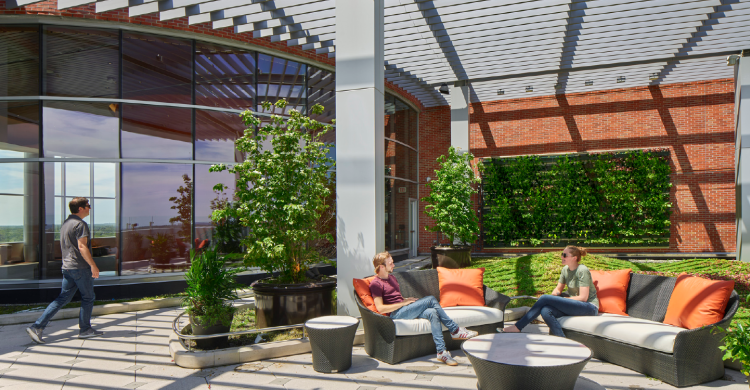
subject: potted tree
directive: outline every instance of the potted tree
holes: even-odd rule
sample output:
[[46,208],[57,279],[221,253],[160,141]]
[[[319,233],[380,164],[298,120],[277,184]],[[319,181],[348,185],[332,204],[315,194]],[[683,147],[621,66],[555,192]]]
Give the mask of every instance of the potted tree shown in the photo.
[[435,178],[425,184],[430,190],[430,194],[420,200],[429,204],[425,205],[425,213],[433,220],[434,225],[424,227],[428,231],[442,233],[449,241],[442,244],[440,233],[436,245],[431,247],[433,267],[461,268],[470,265],[471,259],[471,244],[475,242],[479,233],[477,217],[473,209],[472,195],[478,191],[472,186],[479,182],[471,166],[474,156],[467,152],[460,155],[452,145],[446,155],[441,156],[436,160],[440,165],[439,169],[435,171]]
[[[333,127],[315,121],[295,110],[290,110],[288,118],[272,114],[270,123],[258,128],[257,137],[252,130],[261,125],[261,120],[247,110],[240,115],[248,128],[242,138],[236,141],[236,148],[246,155],[245,161],[230,168],[220,163],[209,168],[211,172],[229,171],[237,176],[235,207],[224,207],[213,211],[212,220],[219,222],[233,218],[249,230],[241,243],[244,248],[245,265],[256,267],[275,276],[253,283],[256,302],[256,324],[261,327],[297,324],[318,316],[332,314],[335,280],[316,280],[308,277],[308,270],[311,265],[327,260],[317,249],[315,243],[325,239],[333,243],[331,235],[318,228],[318,221],[327,209],[326,198],[331,192],[327,182],[335,161],[327,156],[329,148],[320,138]],[[318,115],[323,112],[323,106],[315,104],[310,112]],[[272,105],[283,110],[287,103],[283,98]],[[214,187],[214,191],[223,191],[227,186],[219,184]],[[272,104],[264,101],[263,106],[266,111],[271,110]]]
[[[235,309],[231,304],[232,300],[238,299],[236,290],[242,286],[234,280],[235,275],[243,270],[239,268],[229,269],[224,266],[224,261],[213,248],[198,252],[190,250],[191,265],[184,277],[187,284],[186,295],[181,304],[189,315],[193,335],[205,335],[229,332]],[[203,349],[208,349],[227,346],[229,337],[222,337],[203,340],[195,340],[196,347]]]

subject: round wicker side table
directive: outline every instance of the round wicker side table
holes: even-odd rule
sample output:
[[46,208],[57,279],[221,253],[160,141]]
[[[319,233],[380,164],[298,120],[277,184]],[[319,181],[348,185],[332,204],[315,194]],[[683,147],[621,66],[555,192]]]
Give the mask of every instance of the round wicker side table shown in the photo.
[[483,390],[537,389],[544,390],[551,389],[570,390],[574,388],[579,375],[592,355],[591,351],[584,345],[569,339],[541,334],[515,333],[498,333],[478,336],[464,342],[461,347],[473,366],[478,379],[477,388]]
[[313,370],[325,373],[335,373],[346,370],[351,367],[352,359],[352,352],[354,337],[360,321],[358,319],[348,316],[324,316],[306,321],[304,326],[309,338],[312,352],[313,364]]

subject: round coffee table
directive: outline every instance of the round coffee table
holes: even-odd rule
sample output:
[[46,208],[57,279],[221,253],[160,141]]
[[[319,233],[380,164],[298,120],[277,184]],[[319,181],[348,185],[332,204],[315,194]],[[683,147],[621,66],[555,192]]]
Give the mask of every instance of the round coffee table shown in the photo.
[[561,389],[574,389],[577,378],[592,355],[591,351],[584,345],[568,339],[549,335],[522,333],[497,333],[477,336],[462,343],[461,348],[470,360],[478,379],[477,387],[482,390],[529,389]]
[[359,320],[349,316],[323,316],[306,321],[304,326],[309,338],[312,352],[313,364],[313,370],[325,373],[334,373],[346,370],[351,366],[352,360],[352,351],[355,334],[359,324]]

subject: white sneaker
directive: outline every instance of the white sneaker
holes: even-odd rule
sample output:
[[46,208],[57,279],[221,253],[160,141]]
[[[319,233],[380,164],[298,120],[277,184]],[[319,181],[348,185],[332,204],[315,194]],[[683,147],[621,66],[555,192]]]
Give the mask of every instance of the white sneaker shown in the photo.
[[452,357],[449,351],[445,350],[437,354],[437,360],[445,363],[446,364],[450,366],[455,366],[459,364],[452,358]]
[[466,340],[477,336],[479,332],[473,331],[471,331],[463,327],[460,327],[455,333],[451,333],[451,336],[453,340]]
[[30,327],[26,328],[27,333],[34,342],[38,344],[44,344],[45,342],[43,339],[43,329],[42,329]]

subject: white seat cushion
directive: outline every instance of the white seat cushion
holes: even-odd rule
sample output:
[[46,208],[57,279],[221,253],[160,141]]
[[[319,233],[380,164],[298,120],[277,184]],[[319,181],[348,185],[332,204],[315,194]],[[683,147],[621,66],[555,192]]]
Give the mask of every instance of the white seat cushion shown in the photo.
[[[455,307],[443,308],[452,320],[462,327],[476,326],[493,323],[502,322],[504,317],[504,312],[495,308],[475,306],[459,306]],[[424,334],[431,334],[430,322],[426,319],[413,319],[409,320],[399,319],[395,319],[396,333],[397,336],[406,336]],[[447,328],[443,325],[442,328],[444,332]]]
[[600,336],[620,342],[656,351],[672,354],[676,335],[686,329],[658,322],[637,318],[606,313],[602,313],[596,316],[566,316],[558,319],[563,329],[568,329],[587,334]]

